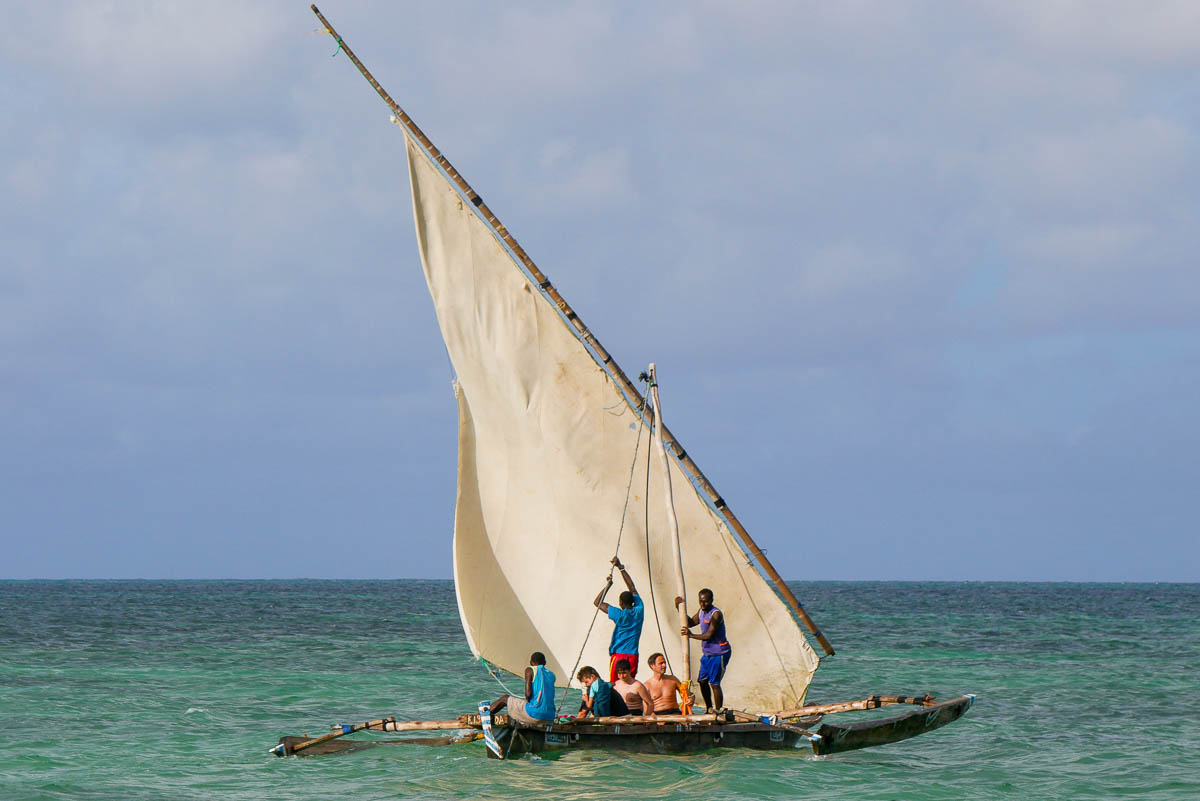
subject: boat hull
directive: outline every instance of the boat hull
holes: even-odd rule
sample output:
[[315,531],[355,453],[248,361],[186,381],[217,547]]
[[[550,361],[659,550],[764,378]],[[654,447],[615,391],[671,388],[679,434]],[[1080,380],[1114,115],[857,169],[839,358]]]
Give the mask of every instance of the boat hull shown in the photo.
[[974,695],[965,695],[945,702],[915,709],[902,714],[884,718],[843,723],[823,723],[815,732],[822,738],[813,745],[814,752],[821,755],[843,752],[901,741],[937,729],[962,717],[974,702]]
[[[938,704],[924,707],[886,718],[843,723],[825,723],[813,732],[819,738],[814,738],[795,727],[783,727],[760,723],[739,723],[700,725],[672,724],[638,724],[610,726],[560,725],[500,727],[494,731],[505,758],[522,754],[557,754],[573,750],[594,749],[663,754],[689,753],[721,748],[746,748],[760,750],[811,751],[820,756],[901,741],[937,729],[961,717],[972,704],[973,696],[963,696]],[[489,750],[488,757],[497,758]]]

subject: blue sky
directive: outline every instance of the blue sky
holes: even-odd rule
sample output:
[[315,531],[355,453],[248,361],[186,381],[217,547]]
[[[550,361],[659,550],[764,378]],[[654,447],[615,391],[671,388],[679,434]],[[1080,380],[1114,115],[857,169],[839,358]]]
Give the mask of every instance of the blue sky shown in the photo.
[[[672,428],[788,579],[1200,580],[1195,508],[1200,394],[1200,20],[1190,3],[527,3],[438,5],[326,3],[321,8],[378,78],[467,177],[629,373],[657,361]],[[456,421],[450,369],[418,266],[401,138],[382,104],[301,3],[59,3],[13,7],[3,29],[0,139],[0,577],[449,577]]]

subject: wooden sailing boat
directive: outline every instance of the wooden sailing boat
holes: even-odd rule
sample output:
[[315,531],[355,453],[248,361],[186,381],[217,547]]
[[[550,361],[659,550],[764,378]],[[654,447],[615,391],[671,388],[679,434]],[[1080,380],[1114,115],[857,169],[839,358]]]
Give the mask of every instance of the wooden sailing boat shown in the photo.
[[[969,695],[936,705],[930,697],[875,696],[845,704],[807,705],[806,692],[820,661],[802,625],[828,656],[835,650],[729,507],[661,419],[653,380],[654,408],[480,197],[402,109],[392,100],[313,5],[327,31],[389,106],[405,138],[421,261],[454,372],[459,418],[459,456],[454,541],[454,572],[458,606],[469,646],[476,656],[514,674],[522,673],[532,651],[541,651],[562,685],[571,682],[579,665],[608,665],[606,626],[595,627],[590,588],[579,581],[618,553],[635,579],[647,608],[641,652],[662,651],[678,675],[689,676],[694,662],[685,639],[656,637],[656,628],[679,631],[673,599],[686,577],[693,587],[711,587],[729,624],[737,659],[722,685],[726,696],[739,709],[653,720],[634,718],[524,726],[502,716],[464,715],[453,721],[406,723],[383,719],[339,728],[316,741],[286,737],[273,751],[279,754],[328,751],[344,747],[335,739],[358,730],[483,729],[491,756],[587,747],[683,752],[720,746],[775,748],[810,746],[819,755],[904,739],[960,718],[972,702]],[[894,718],[841,724],[821,721],[828,714],[904,703],[921,707]],[[661,492],[667,503],[647,506],[646,515],[628,514],[633,486]],[[636,458],[647,430],[654,432],[662,469]]]

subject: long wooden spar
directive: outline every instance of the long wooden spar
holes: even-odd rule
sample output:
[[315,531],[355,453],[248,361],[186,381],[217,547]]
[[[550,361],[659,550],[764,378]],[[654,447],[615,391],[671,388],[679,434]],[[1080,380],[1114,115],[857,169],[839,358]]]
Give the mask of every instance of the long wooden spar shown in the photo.
[[[663,425],[654,427],[654,445],[662,460],[665,507],[676,571],[677,599],[686,600],[686,588],[678,523],[674,508],[669,462],[663,441]],[[686,603],[676,600],[677,608],[682,632],[681,650],[684,662],[681,666],[680,707],[685,714],[691,714],[693,704],[690,688],[691,679],[689,617],[686,611]],[[660,422],[663,417],[655,364],[651,363],[648,368],[648,390],[654,411]]]
[[[645,409],[645,400],[637,388],[539,268],[475,191],[410,117],[386,92],[342,39],[316,6],[312,5],[312,10],[329,34],[411,134],[472,204],[477,207],[482,217],[508,247],[600,360],[606,369],[621,386],[627,398],[635,399]],[[673,434],[663,425],[663,437],[671,441],[673,454],[689,473],[695,485],[702,489],[715,509],[722,515],[750,555],[761,567],[792,611],[805,625],[828,656],[835,653],[833,647],[736,516]]]

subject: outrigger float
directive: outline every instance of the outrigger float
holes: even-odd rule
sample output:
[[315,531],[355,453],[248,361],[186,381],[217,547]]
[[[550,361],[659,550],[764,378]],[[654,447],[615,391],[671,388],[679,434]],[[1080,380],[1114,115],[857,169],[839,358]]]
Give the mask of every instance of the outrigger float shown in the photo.
[[[974,700],[968,694],[938,703],[930,696],[873,695],[850,703],[810,704],[805,697],[820,660],[808,637],[832,657],[833,647],[716,489],[663,421],[655,364],[639,377],[648,385],[644,395],[477,193],[381,86],[314,5],[323,27],[385,102],[405,138],[420,258],[455,375],[453,386],[459,414],[458,479],[454,531],[454,579],[466,642],[476,657],[518,676],[534,651],[541,651],[559,683],[556,721],[530,726],[496,715],[482,702],[477,712],[442,721],[402,721],[390,718],[336,726],[322,737],[285,737],[270,751],[280,756],[333,753],[379,745],[484,743],[493,758],[585,748],[681,754],[713,748],[804,749],[823,755],[898,742],[939,728],[963,716]],[[663,637],[688,625],[687,605],[675,606],[674,597],[689,598],[686,586],[710,588],[727,624],[735,655],[721,685],[725,696],[742,709],[693,714],[573,720],[562,709],[580,665],[608,666],[608,642],[582,577],[619,555],[643,593],[646,621],[639,653],[661,652],[682,683],[681,710],[690,714],[694,655],[687,636]],[[839,723],[828,720],[833,715],[900,705],[915,707],[890,717]],[[344,741],[342,737],[361,731],[402,733],[449,731],[449,736]]]

